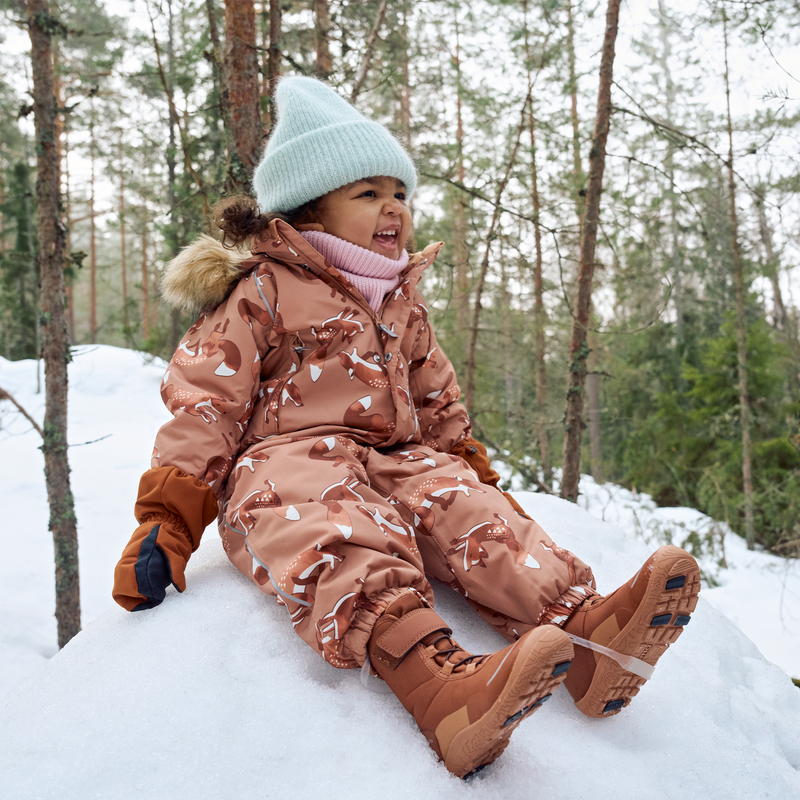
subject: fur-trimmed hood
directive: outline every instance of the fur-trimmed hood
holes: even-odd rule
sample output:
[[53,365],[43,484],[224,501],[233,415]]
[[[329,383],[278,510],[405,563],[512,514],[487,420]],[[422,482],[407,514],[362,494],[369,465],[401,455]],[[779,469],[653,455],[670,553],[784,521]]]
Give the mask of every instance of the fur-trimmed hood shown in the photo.
[[193,243],[183,248],[177,256],[169,262],[161,282],[161,290],[164,301],[171,306],[195,314],[220,305],[227,297],[243,274],[241,264],[252,256],[245,250],[227,248],[211,236],[203,234]]

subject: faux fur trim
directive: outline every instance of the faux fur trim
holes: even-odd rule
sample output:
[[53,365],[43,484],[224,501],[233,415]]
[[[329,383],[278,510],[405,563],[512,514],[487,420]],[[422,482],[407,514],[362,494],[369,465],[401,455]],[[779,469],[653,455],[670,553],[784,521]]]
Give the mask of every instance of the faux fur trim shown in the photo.
[[249,252],[225,248],[218,240],[204,234],[193,243],[183,248],[179,254],[168,263],[161,282],[161,291],[164,301],[171,306],[195,314],[222,304],[242,275],[239,265],[251,256]]

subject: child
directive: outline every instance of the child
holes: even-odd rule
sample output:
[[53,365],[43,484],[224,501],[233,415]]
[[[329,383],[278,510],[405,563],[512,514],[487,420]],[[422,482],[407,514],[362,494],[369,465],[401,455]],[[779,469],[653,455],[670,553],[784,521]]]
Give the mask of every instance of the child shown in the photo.
[[[443,243],[409,257],[404,248],[412,227],[407,201],[417,182],[409,156],[381,125],[367,120],[328,87],[312,78],[283,78],[276,92],[278,121],[253,180],[261,215],[245,198],[222,201],[216,221],[234,245],[250,238],[252,256],[245,257],[204,236],[171,263],[165,282],[166,299],[203,312],[178,346],[162,383],[162,397],[174,417],[157,434],[151,469],[142,477],[135,512],[139,524],[115,571],[114,599],[129,611],[151,608],[163,601],[168,584],[184,591],[186,562],[215,516],[228,557],[255,584],[285,607],[296,633],[334,667],[375,669],[410,713],[449,771],[463,778],[498,758],[520,720],[534,712],[563,681],[582,711],[593,718],[613,715],[630,702],[662,653],[680,634],[697,602],[699,571],[692,557],[675,546],[658,549],[631,581],[606,598],[597,594],[591,568],[552,541],[497,485],[484,448],[474,440],[452,366],[439,348],[416,283]],[[512,644],[496,653],[478,656],[463,651],[434,609],[428,574],[448,584]]]

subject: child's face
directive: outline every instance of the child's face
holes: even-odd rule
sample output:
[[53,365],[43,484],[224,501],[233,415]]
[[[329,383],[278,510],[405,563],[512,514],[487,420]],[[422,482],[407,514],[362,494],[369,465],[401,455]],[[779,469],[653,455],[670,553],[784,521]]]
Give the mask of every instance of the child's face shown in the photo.
[[402,253],[411,229],[411,216],[407,205],[405,188],[401,181],[393,178],[382,176],[364,179],[340,188],[326,195],[321,199],[317,216],[326,232],[376,253],[397,260]]

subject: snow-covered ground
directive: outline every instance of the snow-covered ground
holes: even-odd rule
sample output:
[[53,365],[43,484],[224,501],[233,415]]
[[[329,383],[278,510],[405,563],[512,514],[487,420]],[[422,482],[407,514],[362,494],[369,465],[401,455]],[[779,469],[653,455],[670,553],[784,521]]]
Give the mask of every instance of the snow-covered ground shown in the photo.
[[[562,544],[593,565],[600,590],[611,590],[633,574],[650,551],[668,536],[680,544],[692,530],[707,537],[703,569],[717,588],[705,587],[690,625],[629,709],[607,721],[583,718],[563,690],[515,734],[503,758],[469,784],[454,779],[438,764],[410,717],[392,697],[365,691],[356,673],[331,669],[293,635],[282,608],[268,601],[229,565],[212,529],[188,566],[186,594],[171,592],[161,607],[131,615],[115,607],[110,598],[113,567],[133,528],[132,508],[139,474],[147,468],[154,434],[166,415],[157,392],[163,368],[130,351],[97,346],[79,351],[70,372],[70,442],[70,455],[79,526],[84,631],[56,656],[52,548],[38,437],[8,403],[0,403],[0,484],[5,502],[0,537],[0,795],[4,798],[211,798],[382,795],[388,797],[593,798],[797,798],[800,794],[800,692],[786,675],[800,677],[800,577],[797,563],[749,552],[733,533],[723,537],[727,569],[718,567],[720,527],[690,509],[656,509],[648,498],[584,479],[584,510],[552,497],[517,491],[518,501]],[[437,586],[437,610],[453,625],[462,644],[480,652],[505,643],[474,616],[457,594]],[[43,397],[35,394],[35,364],[0,360],[0,384],[41,420]]]

